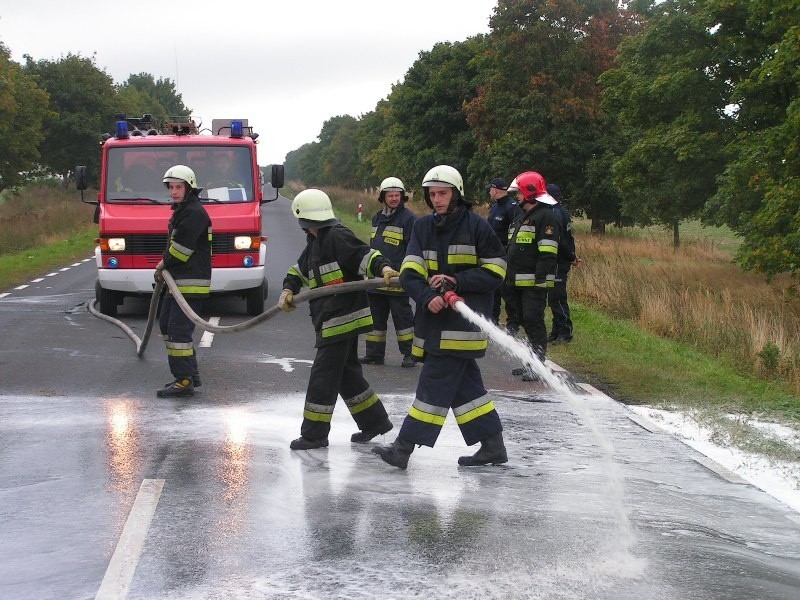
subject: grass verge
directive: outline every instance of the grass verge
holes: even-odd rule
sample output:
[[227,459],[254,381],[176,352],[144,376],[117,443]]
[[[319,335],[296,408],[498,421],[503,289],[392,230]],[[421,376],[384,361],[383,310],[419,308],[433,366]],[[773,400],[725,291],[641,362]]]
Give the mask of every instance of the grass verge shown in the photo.
[[12,253],[0,255],[0,291],[27,281],[33,276],[72,261],[90,256],[95,246],[94,240],[97,236],[97,225],[92,225],[85,229],[43,244],[33,248]]

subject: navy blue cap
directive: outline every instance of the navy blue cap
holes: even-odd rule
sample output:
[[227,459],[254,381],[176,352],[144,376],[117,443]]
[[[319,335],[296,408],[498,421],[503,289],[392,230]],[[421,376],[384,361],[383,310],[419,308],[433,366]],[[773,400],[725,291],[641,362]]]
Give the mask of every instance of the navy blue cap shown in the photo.
[[496,177],[498,178],[493,179],[487,188],[487,190],[490,188],[494,188],[504,190],[506,190],[510,187],[506,180],[500,177]]
[[560,201],[561,197],[561,192],[560,187],[556,184],[547,184],[546,189],[547,193],[555,199]]

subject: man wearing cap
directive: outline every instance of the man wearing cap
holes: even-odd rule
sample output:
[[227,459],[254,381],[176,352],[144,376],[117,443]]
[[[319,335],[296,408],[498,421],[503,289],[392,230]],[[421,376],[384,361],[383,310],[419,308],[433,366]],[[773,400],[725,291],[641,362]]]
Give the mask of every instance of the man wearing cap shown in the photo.
[[[519,205],[508,194],[509,185],[503,178],[497,177],[486,187],[492,204],[487,220],[503,246],[504,250],[508,248],[509,228],[521,212]],[[516,335],[519,329],[519,321],[517,317],[517,312],[514,306],[512,289],[505,282],[495,290],[492,311],[491,319],[494,324],[499,324],[501,305],[501,300],[505,301],[506,315],[506,329],[510,335]]]
[[547,341],[553,344],[567,343],[571,341],[573,336],[573,329],[567,295],[567,280],[571,266],[576,265],[581,261],[576,254],[575,242],[572,233],[571,216],[561,202],[561,189],[557,184],[547,184],[546,189],[548,194],[558,202],[553,206],[553,211],[558,217],[561,226],[557,257],[557,271],[554,286],[548,293],[548,305],[551,310],[553,319],[551,332],[548,336]]

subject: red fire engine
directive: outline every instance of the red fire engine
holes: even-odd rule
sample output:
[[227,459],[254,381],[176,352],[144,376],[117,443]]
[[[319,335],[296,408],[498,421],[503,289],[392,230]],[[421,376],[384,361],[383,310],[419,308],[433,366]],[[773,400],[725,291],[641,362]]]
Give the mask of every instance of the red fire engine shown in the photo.
[[[266,237],[262,236],[261,204],[277,199],[277,189],[283,186],[283,165],[272,165],[270,181],[275,197],[263,198],[263,175],[258,165],[255,140],[258,136],[244,120],[213,120],[211,134],[200,133],[192,118],[176,118],[157,129],[149,115],[133,119],[118,114],[115,136],[104,134],[101,151],[100,185],[96,200],[83,200],[97,206],[95,219],[99,226],[99,237],[95,255],[98,271],[96,294],[101,312],[114,317],[125,296],[152,294],[154,269],[167,245],[167,224],[171,214],[169,194],[162,182],[163,173],[172,165],[183,164],[192,168],[202,189],[200,196],[213,223],[211,292],[236,294],[245,298],[248,315],[262,313],[267,292],[266,272]],[[87,168],[79,165],[76,169],[76,183],[79,190],[87,189]]]

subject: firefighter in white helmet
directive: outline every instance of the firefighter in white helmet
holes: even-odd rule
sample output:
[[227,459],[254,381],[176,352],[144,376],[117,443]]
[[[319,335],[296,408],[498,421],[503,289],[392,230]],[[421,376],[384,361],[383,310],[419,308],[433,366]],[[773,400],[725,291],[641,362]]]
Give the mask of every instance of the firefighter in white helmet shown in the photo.
[[[161,270],[167,269],[187,302],[196,313],[200,313],[203,299],[208,297],[210,291],[212,227],[211,221],[198,196],[199,191],[194,170],[184,165],[175,165],[167,170],[163,177],[163,184],[168,188],[173,212],[168,225],[168,246],[156,268],[155,279],[161,278]],[[174,380],[156,393],[158,397],[172,397],[193,396],[195,388],[201,385],[195,348],[193,342],[194,323],[185,315],[170,292],[164,296],[161,304],[159,325],[166,346],[169,364]]]
[[460,300],[479,314],[490,315],[494,290],[504,281],[506,270],[505,253],[501,243],[486,220],[471,211],[471,203],[465,199],[462,177],[456,168],[441,164],[427,172],[422,184],[426,202],[435,212],[417,220],[401,270],[401,283],[416,303],[415,331],[413,352],[423,363],[414,401],[396,440],[390,446],[372,448],[388,464],[405,470],[415,445],[434,446],[451,409],[467,445],[482,443],[475,455],[459,457],[458,464],[468,466],[505,463],[508,459],[502,436],[503,427],[490,395],[486,391],[476,359],[485,355],[489,336],[455,310]]
[[[360,360],[362,364],[384,365],[389,314],[391,314],[395,330],[399,350],[403,357],[401,366],[408,368],[416,366],[416,362],[411,353],[413,334],[413,313],[408,296],[402,288],[388,287],[370,291],[368,296],[375,328],[366,335],[366,353]],[[384,206],[373,216],[370,243],[372,248],[380,251],[390,262],[393,268],[399,270],[404,258],[416,217],[405,205],[408,198],[403,182],[398,177],[387,177],[381,183],[377,201]]]
[[[358,335],[374,329],[366,293],[359,291],[316,298],[310,302],[311,317],[316,333],[316,354],[310,373],[300,437],[291,442],[290,449],[297,450],[327,447],[332,415],[337,399],[340,394],[360,430],[350,437],[352,442],[363,443],[389,431],[393,426],[382,403],[364,377],[358,357]],[[297,195],[291,205],[292,212],[307,235],[307,245],[295,265],[287,271],[278,305],[286,312],[294,311],[293,297],[305,286],[313,289],[382,275],[388,287],[390,278],[399,276],[385,257],[362,242],[336,218],[329,197],[319,189],[307,189]]]

